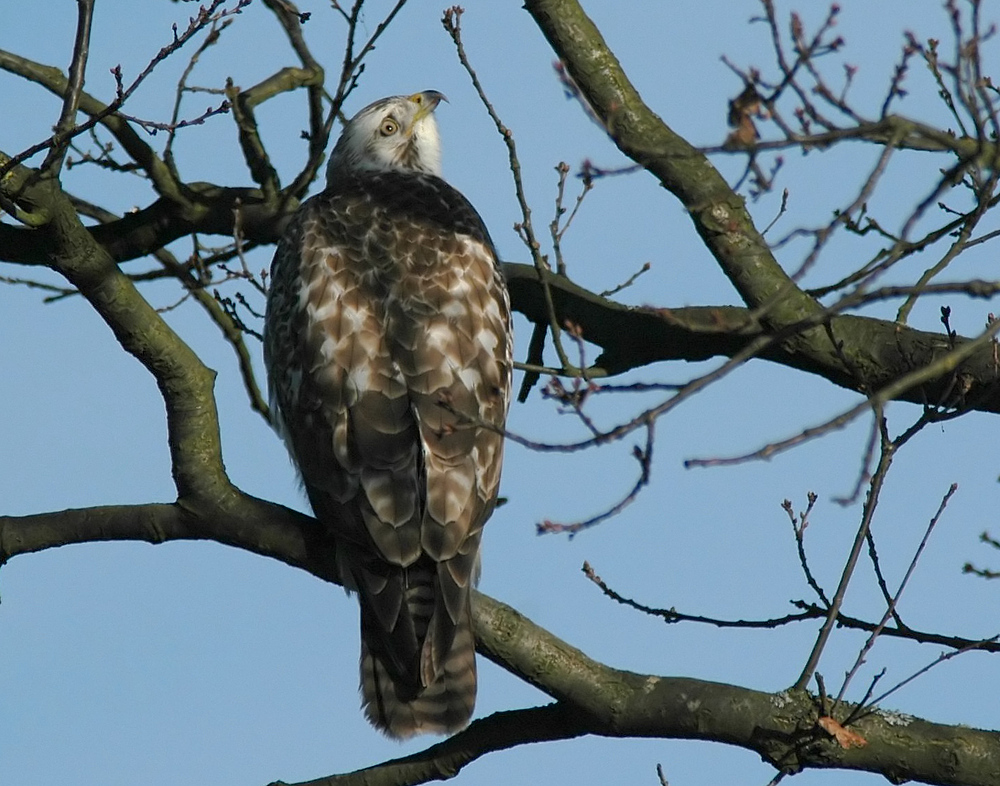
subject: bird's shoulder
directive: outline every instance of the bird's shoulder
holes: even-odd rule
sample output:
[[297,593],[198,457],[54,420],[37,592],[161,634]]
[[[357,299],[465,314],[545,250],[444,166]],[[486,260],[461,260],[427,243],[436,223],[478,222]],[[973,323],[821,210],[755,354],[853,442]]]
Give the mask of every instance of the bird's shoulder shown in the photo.
[[435,227],[447,232],[469,236],[487,245],[492,251],[494,246],[482,218],[466,197],[443,179],[434,175],[410,172],[379,172],[373,173],[345,174],[335,179],[322,191],[303,203],[298,215],[299,223],[318,222],[333,229],[332,224],[363,224],[371,220],[375,214],[390,221],[407,221]]

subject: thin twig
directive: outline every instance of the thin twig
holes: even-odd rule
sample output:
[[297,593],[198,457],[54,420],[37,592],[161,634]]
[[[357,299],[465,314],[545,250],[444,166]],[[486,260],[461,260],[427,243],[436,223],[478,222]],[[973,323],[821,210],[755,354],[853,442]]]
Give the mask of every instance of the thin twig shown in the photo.
[[549,268],[541,252],[541,248],[534,231],[531,216],[531,210],[524,191],[519,160],[512,131],[502,121],[487,96],[466,54],[461,36],[461,17],[465,10],[458,6],[454,6],[443,13],[442,24],[453,40],[461,64],[469,75],[476,92],[504,142],[508,152],[509,167],[513,177],[516,197],[521,211],[521,221],[515,227],[529,251],[543,288],[550,331],[556,352],[565,373],[572,374],[577,371],[570,362],[561,340],[561,330],[548,281]]
[[570,523],[559,523],[550,520],[546,520],[536,526],[538,534],[566,533],[571,539],[578,533],[617,515],[634,501],[638,496],[640,492],[649,482],[651,475],[654,435],[654,422],[650,421],[646,426],[646,438],[645,447],[641,448],[637,445],[633,447],[633,456],[640,465],[640,471],[638,479],[628,493],[620,500],[604,512],[581,521]]
[[[854,664],[846,675],[844,681],[835,701],[835,706],[842,700],[851,681],[857,672],[864,663],[867,655],[890,620],[895,617],[895,613],[899,600],[909,581],[926,546],[930,536],[951,498],[958,489],[958,485],[953,483],[942,499],[936,512],[930,521],[895,594],[891,597],[884,615],[861,649]],[[896,616],[897,626],[902,626]]]
[[878,504],[880,492],[894,455],[895,445],[888,439],[883,422],[880,426],[882,433],[882,448],[879,462],[872,477],[864,507],[861,521],[839,583],[834,595],[825,621],[804,666],[803,670],[795,684],[796,689],[805,689],[817,667],[820,658],[835,624],[864,543]]

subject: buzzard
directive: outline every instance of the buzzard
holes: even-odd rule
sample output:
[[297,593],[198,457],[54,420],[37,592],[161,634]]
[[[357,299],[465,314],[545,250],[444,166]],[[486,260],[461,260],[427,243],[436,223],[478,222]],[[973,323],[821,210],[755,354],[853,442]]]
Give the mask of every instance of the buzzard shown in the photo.
[[434,90],[376,100],[347,123],[330,157],[325,190],[303,203],[280,240],[273,260],[265,320],[264,351],[274,422],[296,464],[315,516],[331,537],[341,581],[359,596],[361,624],[361,693],[365,715],[378,729],[398,739],[425,732],[448,734],[467,725],[475,702],[476,674],[470,600],[478,574],[481,531],[497,500],[512,368],[509,300],[493,243],[479,215],[465,197],[441,178],[439,137],[433,112],[444,96]]

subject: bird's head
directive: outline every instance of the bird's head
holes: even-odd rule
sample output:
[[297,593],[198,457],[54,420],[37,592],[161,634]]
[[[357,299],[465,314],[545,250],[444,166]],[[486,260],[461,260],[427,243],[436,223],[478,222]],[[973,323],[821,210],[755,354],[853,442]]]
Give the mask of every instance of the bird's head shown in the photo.
[[398,171],[441,175],[440,141],[434,114],[436,107],[446,96],[432,89],[407,96],[393,96],[374,102],[357,113],[346,125],[331,155],[327,171],[327,183],[332,183],[340,173],[364,171],[377,172]]

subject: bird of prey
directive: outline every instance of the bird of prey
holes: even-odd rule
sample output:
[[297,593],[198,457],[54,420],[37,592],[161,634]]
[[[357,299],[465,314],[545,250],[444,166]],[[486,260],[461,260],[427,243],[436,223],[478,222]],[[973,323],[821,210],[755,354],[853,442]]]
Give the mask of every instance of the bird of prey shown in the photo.
[[424,732],[448,734],[467,725],[475,704],[476,674],[470,600],[478,574],[481,533],[497,499],[512,369],[509,301],[495,248],[480,216],[465,197],[441,178],[439,135],[433,113],[444,96],[434,90],[374,101],[347,123],[328,163],[326,189],[302,204],[282,236],[273,259],[265,322],[264,351],[274,422],[296,464],[315,516],[332,538],[341,582],[358,595],[361,615],[361,693],[365,715],[379,729],[397,739]]

